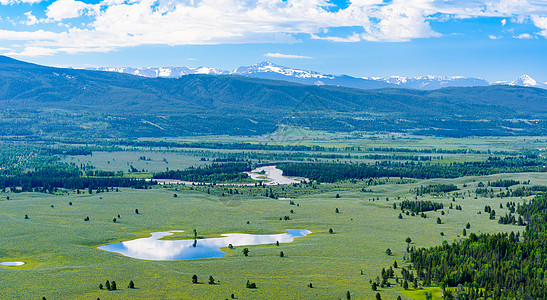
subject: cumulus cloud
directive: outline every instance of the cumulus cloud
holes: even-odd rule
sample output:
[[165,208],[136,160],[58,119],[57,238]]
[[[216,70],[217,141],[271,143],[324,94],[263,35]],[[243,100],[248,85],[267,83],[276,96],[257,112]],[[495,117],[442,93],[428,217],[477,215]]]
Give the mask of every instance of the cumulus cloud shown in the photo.
[[532,39],[533,37],[533,36],[527,33],[524,33],[520,34],[512,37],[519,39]]
[[501,22],[502,26],[505,26],[507,22],[507,20],[506,19],[502,19]]
[[[28,41],[24,45],[30,48],[29,53],[52,53],[48,49],[72,53],[82,51],[105,51],[122,47],[159,44],[166,45],[218,44],[227,43],[295,43],[302,35],[333,42],[358,42],[362,41],[403,42],[419,38],[441,37],[441,33],[434,30],[431,25],[432,20],[449,20],[454,18],[503,17],[502,25],[506,24],[506,18],[519,21],[533,20],[533,24],[542,30],[539,34],[547,37],[547,25],[544,17],[547,13],[547,6],[543,0],[491,0],[487,1],[465,0],[354,0],[344,9],[332,10],[329,0],[161,0],[104,0],[97,4],[89,4],[75,0],[57,0],[47,7],[45,21],[67,26],[62,32],[24,32],[0,30],[0,39]],[[30,3],[40,0],[0,0],[1,4]],[[83,15],[86,23],[77,26],[67,25],[75,22],[63,22],[68,19],[80,20]],[[28,25],[41,21],[29,14],[25,17]]]
[[89,5],[85,3],[80,1],[70,0],[59,0],[54,2],[48,7],[46,11],[46,15],[50,20],[55,21],[61,21],[65,19],[76,18],[82,15],[85,9],[91,9],[95,6]]
[[310,59],[313,58],[308,56],[294,55],[290,54],[274,53],[267,53],[263,56],[274,58],[278,58],[297,59]]
[[34,25],[40,22],[38,20],[33,14],[32,16],[32,12],[27,12],[23,14],[27,17],[27,20],[22,22],[24,24],[29,26]]
[[542,30],[538,33],[546,38],[547,38],[547,17],[542,17],[537,15],[533,15],[535,16],[532,16],[532,20],[535,26],[541,29]]

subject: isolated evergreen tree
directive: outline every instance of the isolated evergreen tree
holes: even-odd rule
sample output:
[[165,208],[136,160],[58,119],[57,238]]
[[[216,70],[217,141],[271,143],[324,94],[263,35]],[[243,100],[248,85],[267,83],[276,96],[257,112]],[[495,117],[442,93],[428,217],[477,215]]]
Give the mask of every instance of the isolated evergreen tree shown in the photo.
[[346,299],[350,300],[351,299],[351,295],[349,291],[347,291],[346,295]]
[[209,277],[208,283],[212,285],[215,284],[215,281],[212,275]]
[[114,281],[112,281],[111,286],[111,290],[117,290],[116,282]]
[[407,280],[404,280],[403,287],[405,290],[408,290],[409,286]]
[[372,284],[372,290],[375,291],[377,290],[377,284],[378,283],[374,282]]
[[330,234],[333,234],[334,232],[332,228],[330,228],[329,231]]
[[244,248],[242,251],[242,252],[247,258],[249,251],[249,249],[248,248]]
[[135,209],[135,213],[138,214],[139,214],[139,210],[137,209]]
[[195,284],[199,283],[198,282],[198,278],[197,275],[194,274],[192,277],[192,278],[191,282]]
[[102,283],[101,282],[99,285],[99,289],[101,289],[102,291],[103,287]]
[[386,252],[386,254],[390,256],[391,254],[392,256],[392,252],[390,248],[387,248],[385,252]]
[[381,296],[379,292],[376,294],[376,300],[381,300]]
[[438,223],[436,224],[442,224],[442,222],[440,218],[438,217],[436,222]]
[[109,280],[107,280],[105,284],[105,288],[110,291],[111,290],[111,286]]
[[469,222],[466,224],[466,229],[470,229],[471,226]]
[[284,254],[282,250],[279,255],[280,257],[284,257]]
[[134,289],[135,287],[134,282],[131,280],[129,283],[128,287],[131,289]]

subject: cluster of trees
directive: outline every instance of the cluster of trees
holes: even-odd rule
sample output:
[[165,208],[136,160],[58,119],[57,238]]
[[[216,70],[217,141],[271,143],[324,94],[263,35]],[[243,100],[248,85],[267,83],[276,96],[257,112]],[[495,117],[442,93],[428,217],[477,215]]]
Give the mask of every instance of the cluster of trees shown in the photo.
[[499,224],[510,225],[515,225],[522,226],[526,225],[524,221],[521,216],[518,216],[518,220],[512,213],[510,213],[500,217],[498,221]]
[[43,167],[32,171],[24,172],[9,176],[0,176],[0,188],[4,189],[9,187],[12,192],[19,192],[36,191],[43,192],[47,191],[51,192],[59,188],[72,189],[104,189],[110,187],[121,187],[146,188],[157,183],[150,181],[146,181],[143,179],[138,179],[118,177],[86,177],[81,175],[81,171],[77,168],[66,164],[54,164],[54,165]]
[[416,162],[405,162],[405,163],[386,161],[376,163],[372,165],[361,163],[350,164],[336,163],[283,163],[278,165],[278,168],[282,169],[285,175],[304,177],[321,182],[334,182],[347,179],[355,179],[389,177],[403,177],[423,179],[432,178],[454,178],[466,176],[474,176],[487,175],[499,173],[518,172],[546,172],[545,166],[545,160],[537,158],[533,159],[522,157],[510,157],[502,159],[495,157],[491,157],[485,161],[473,162],[453,163],[446,165]]
[[500,179],[496,181],[488,181],[488,186],[495,187],[509,187],[511,186],[520,184],[520,181],[519,181],[511,179],[504,180]]
[[430,211],[436,211],[439,209],[443,209],[444,205],[442,203],[430,201],[430,200],[425,201],[419,200],[403,200],[400,204],[400,208],[403,210],[408,210],[415,213],[420,213]]
[[453,191],[458,190],[457,186],[453,184],[432,184],[434,185],[429,185],[425,187],[421,186],[415,189],[415,193],[419,196],[423,195],[424,194],[436,194],[452,192]]
[[153,179],[172,179],[197,182],[210,182],[214,183],[223,182],[239,182],[248,181],[249,176],[243,172],[252,170],[252,165],[248,162],[233,162],[229,163],[214,163],[208,166],[198,167],[197,168],[193,167],[183,170],[171,170],[154,174]]
[[514,189],[509,189],[505,191],[503,191],[497,194],[496,197],[524,197],[543,193],[547,192],[547,186],[521,186],[523,187],[518,187]]
[[440,246],[431,248],[411,249],[410,258],[416,271],[418,278],[426,284],[440,284],[443,288],[459,286],[459,294],[470,299],[481,297],[497,299],[506,298],[529,299],[544,299],[547,294],[547,235],[547,195],[542,195],[519,207],[518,212],[525,219],[529,221],[522,237],[517,233],[482,234],[478,235],[471,233],[468,238],[449,244],[445,242]]

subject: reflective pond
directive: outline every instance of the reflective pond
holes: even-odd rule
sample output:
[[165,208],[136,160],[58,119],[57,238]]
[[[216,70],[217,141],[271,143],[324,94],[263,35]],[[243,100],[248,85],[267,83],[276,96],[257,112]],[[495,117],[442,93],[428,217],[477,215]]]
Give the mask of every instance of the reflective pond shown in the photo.
[[226,254],[221,248],[228,247],[231,243],[232,247],[278,243],[291,243],[295,238],[307,236],[311,231],[300,229],[288,229],[286,233],[276,234],[248,234],[236,233],[222,234],[220,238],[215,238],[175,240],[159,240],[162,238],[181,231],[169,231],[152,233],[150,237],[137,239],[111,244],[100,246],[98,248],[106,251],[118,253],[129,257],[146,260],[182,260],[212,258],[219,258]]
[[25,264],[24,262],[18,261],[3,261],[5,262],[0,262],[0,266],[21,266]]

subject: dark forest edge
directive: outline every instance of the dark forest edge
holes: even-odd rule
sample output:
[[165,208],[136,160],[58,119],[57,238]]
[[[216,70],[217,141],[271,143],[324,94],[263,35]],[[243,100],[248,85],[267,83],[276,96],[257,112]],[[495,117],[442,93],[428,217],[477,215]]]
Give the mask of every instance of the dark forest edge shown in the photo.
[[[522,205],[518,206],[517,211],[519,215],[519,225],[527,224],[521,237],[520,233],[479,234],[471,233],[468,238],[458,240],[450,244],[445,241],[441,246],[426,248],[408,248],[410,266],[401,268],[402,281],[396,280],[405,290],[409,288],[410,281],[416,289],[419,285],[428,286],[440,286],[444,299],[547,299],[547,194],[543,194]],[[390,278],[396,277],[394,272],[387,272],[383,270],[381,286],[388,289]],[[374,281],[372,289],[378,289]]]

